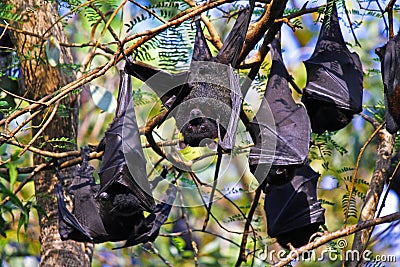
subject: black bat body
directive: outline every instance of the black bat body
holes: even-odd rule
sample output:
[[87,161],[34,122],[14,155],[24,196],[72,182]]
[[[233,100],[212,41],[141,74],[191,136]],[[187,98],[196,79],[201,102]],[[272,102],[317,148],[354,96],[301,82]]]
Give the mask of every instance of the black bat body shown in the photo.
[[294,247],[299,247],[308,243],[311,236],[318,231],[319,226],[325,223],[324,214],[325,210],[317,200],[316,190],[319,174],[312,170],[310,166],[304,165],[296,170],[294,178],[290,182],[282,184],[276,184],[272,183],[267,186],[265,200],[265,208],[267,219],[268,233],[270,237],[276,237],[279,243],[288,249],[287,243],[291,243]]
[[[279,39],[274,39],[271,44],[272,60],[272,64],[265,93],[259,109],[252,123],[253,129],[256,137],[255,146],[250,150],[249,162],[253,171],[255,171],[255,166],[262,164],[272,164],[272,167],[268,175],[270,179],[276,180],[281,182],[285,181],[288,182],[294,175],[294,168],[295,168],[305,163],[309,152],[311,131],[310,124],[306,109],[301,105],[296,104],[293,99],[291,90],[288,83],[289,76],[282,59],[280,44]],[[266,175],[263,171],[260,174],[252,172],[260,182],[265,179]],[[272,120],[268,121],[269,114],[272,114]],[[270,146],[274,140],[276,145]]]
[[[250,9],[243,10],[239,15],[232,30],[225,41],[217,56],[212,56],[201,28],[199,19],[196,20],[196,35],[190,71],[181,73],[179,77],[186,77],[186,82],[180,86],[174,85],[168,91],[160,84],[169,84],[165,81],[175,80],[171,76],[164,78],[165,72],[139,62],[129,62],[128,73],[146,82],[160,97],[164,104],[173,98],[173,105],[166,105],[169,110],[165,118],[173,116],[184,138],[184,142],[191,146],[203,146],[218,136],[221,147],[228,150],[232,148],[242,101],[239,80],[233,72],[233,67],[235,67],[244,42],[255,1],[251,1]],[[161,73],[159,77],[155,72]],[[147,71],[143,66],[148,67]]]
[[[116,114],[103,139],[98,146],[98,150],[105,150],[99,170],[100,184],[96,184],[93,175],[93,169],[88,163],[88,150],[84,149],[82,153],[83,161],[78,174],[74,179],[68,192],[74,196],[74,209],[71,214],[66,208],[61,185],[56,187],[59,210],[59,232],[63,240],[69,239],[99,243],[109,241],[117,241],[126,240],[124,247],[154,240],[158,234],[159,228],[168,216],[176,192],[172,185],[167,191],[165,198],[156,206],[150,190],[150,184],[146,177],[145,160],[141,146],[132,102],[132,90],[129,75],[122,71]],[[144,211],[151,213],[146,218],[144,215]],[[134,165],[130,169],[128,162]]]
[[[349,51],[344,41],[340,28],[335,1],[328,0],[327,8],[325,12],[325,16],[317,43],[311,58],[304,62],[307,72],[307,84],[303,92],[302,100],[306,107],[311,121],[311,126],[314,133],[321,133],[327,130],[332,131],[341,129],[351,122],[353,115],[362,111],[362,104],[363,76],[361,62],[357,54]],[[332,13],[329,15],[330,6]]]
[[288,242],[295,247],[299,247],[307,243],[312,234],[318,231],[319,225],[324,224],[324,210],[316,198],[316,187],[319,175],[312,170],[306,163],[309,151],[311,131],[310,121],[304,106],[295,103],[288,81],[289,75],[283,62],[279,38],[275,38],[271,43],[272,64],[264,96],[259,109],[252,123],[253,130],[255,137],[255,146],[251,148],[249,158],[250,170],[263,188],[266,195],[264,208],[267,216],[268,235],[272,237],[276,237],[278,242],[287,249]]
[[390,39],[387,44],[382,47],[376,49],[376,52],[380,58],[381,62],[381,72],[384,85],[384,97],[386,109],[386,129],[392,134],[396,133],[400,127],[400,83],[399,85],[400,73],[399,63],[400,55],[400,34]]

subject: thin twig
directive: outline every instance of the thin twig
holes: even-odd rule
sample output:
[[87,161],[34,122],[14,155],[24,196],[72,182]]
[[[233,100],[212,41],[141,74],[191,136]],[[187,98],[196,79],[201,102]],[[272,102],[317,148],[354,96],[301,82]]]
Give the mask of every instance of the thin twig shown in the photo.
[[159,16],[154,12],[145,6],[144,6],[137,2],[132,0],[129,0],[129,2],[130,2],[147,12],[153,16],[161,22],[163,23],[167,23],[168,22],[163,19],[163,18]]
[[[260,185],[255,192],[255,195],[249,213],[247,217],[248,218],[245,225],[244,232],[240,248],[239,256],[235,266],[239,266],[243,263],[241,262],[246,262],[246,258],[247,258],[245,254],[246,250],[247,241],[249,230],[250,225],[254,214],[258,205],[262,190]],[[255,247],[256,245],[256,239],[254,239]]]
[[158,250],[154,245],[154,244],[150,242],[147,244],[150,244],[150,246],[154,254],[155,253],[167,266],[172,267],[174,266],[166,259],[166,258],[162,256]]
[[189,240],[190,238],[193,249],[193,257],[195,265],[195,266],[199,266],[198,259],[198,250],[197,245],[193,237],[192,231],[188,219],[185,208],[182,191],[181,192],[180,187],[178,187],[179,199],[180,200],[182,216],[185,222],[187,230],[188,230]]
[[[387,171],[390,167],[390,159],[393,151],[394,139],[394,135],[392,135],[385,129],[381,129],[379,132],[379,144],[377,150],[377,158],[373,175],[370,182],[369,188],[366,194],[364,202],[361,209],[358,222],[361,223],[369,220],[374,219],[380,196],[381,196],[387,176]],[[355,234],[352,246],[352,250],[357,251],[361,254],[363,253],[368,243],[373,227],[360,231]],[[365,260],[363,259],[357,259],[359,261],[347,262],[349,267],[358,266]]]
[[361,47],[361,45],[358,40],[355,34],[352,22],[350,16],[349,12],[346,6],[344,0],[343,2],[343,6],[349,23],[352,34],[354,39],[357,46]]
[[344,223],[344,227],[346,227],[348,216],[350,205],[351,201],[350,200],[354,191],[355,183],[357,176],[360,162],[363,154],[366,148],[372,140],[379,132],[382,128],[384,124],[381,124],[371,135],[368,139],[364,144],[360,150],[359,155],[358,154],[356,165],[352,178],[349,193],[349,200],[346,206],[345,211]]
[[47,127],[53,120],[58,110],[58,108],[60,104],[60,102],[57,102],[49,117],[46,122],[42,125],[39,130],[35,135],[23,149],[18,155],[18,157],[21,157],[31,146],[41,135],[45,130]]
[[400,166],[400,160],[396,165],[394,170],[390,177],[389,178],[387,182],[387,186],[386,191],[382,200],[380,208],[379,207],[378,212],[376,216],[377,217],[379,217],[385,204],[388,194],[391,188],[390,189],[391,183],[392,181],[394,176],[396,175],[398,170]]
[[219,172],[221,164],[222,158],[222,149],[218,144],[218,149],[217,147],[218,152],[216,165],[214,175],[214,177],[212,189],[210,195],[209,203],[207,209],[206,217],[203,224],[203,230],[205,230],[207,226],[209,219],[209,214],[210,214],[213,201],[216,188],[218,180]]
[[332,240],[349,235],[364,229],[377,225],[390,222],[395,221],[400,219],[400,212],[396,212],[386,216],[358,223],[358,224],[346,227],[341,229],[334,232],[326,232],[314,241],[297,249],[290,251],[289,255],[284,259],[273,265],[272,267],[280,267],[284,266],[301,255],[307,251],[312,250],[321,246],[322,245],[327,243]]
[[[189,174],[195,183],[204,207],[205,207],[207,211],[207,204],[203,196],[203,193],[200,188],[200,185],[213,188],[209,185],[200,181],[198,177],[192,172],[189,173]],[[218,225],[220,228],[229,233],[236,234],[242,234],[244,233],[230,230],[221,224],[211,210],[206,213],[206,214],[212,217]],[[247,220],[244,213],[241,210],[232,200],[225,196],[221,191],[216,188],[215,190],[222,196],[230,202],[236,207],[237,207],[242,216]],[[254,230],[253,228],[253,232],[254,234]]]

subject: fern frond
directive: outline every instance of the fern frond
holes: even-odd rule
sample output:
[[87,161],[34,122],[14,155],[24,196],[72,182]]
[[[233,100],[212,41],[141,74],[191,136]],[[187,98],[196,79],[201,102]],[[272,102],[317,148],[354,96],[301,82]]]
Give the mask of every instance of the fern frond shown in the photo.
[[355,194],[352,195],[350,199],[349,196],[349,192],[347,192],[343,195],[342,200],[342,206],[344,217],[347,214],[348,217],[352,217],[357,218],[357,210],[356,203]]

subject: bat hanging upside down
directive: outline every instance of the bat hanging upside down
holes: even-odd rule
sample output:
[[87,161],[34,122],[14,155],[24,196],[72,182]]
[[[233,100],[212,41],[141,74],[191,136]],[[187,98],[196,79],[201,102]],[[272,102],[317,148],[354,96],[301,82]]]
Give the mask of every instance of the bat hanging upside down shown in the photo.
[[[73,200],[74,206],[72,212],[67,209],[64,198],[64,190],[60,183],[56,184],[55,191],[58,203],[59,219],[59,232],[62,240],[71,239],[77,241],[99,243],[110,241],[118,241],[127,240],[123,247],[131,246],[152,241],[157,237],[160,228],[167,218],[176,194],[176,187],[171,183],[164,196],[156,206],[151,191],[146,172],[146,163],[142,149],[132,101],[132,89],[129,75],[122,71],[118,99],[118,104],[114,120],[110,125],[98,147],[98,151],[105,150],[99,170],[100,184],[96,184],[93,175],[94,168],[88,164],[89,148],[82,149],[82,163],[68,190],[69,194],[74,196]],[[146,217],[144,211],[149,213]],[[65,179],[60,177],[61,182]]]
[[185,144],[192,146],[202,146],[208,144],[212,139],[219,138],[219,145],[226,150],[233,149],[237,125],[242,102],[239,80],[233,69],[237,64],[237,60],[242,48],[254,6],[254,1],[250,1],[250,8],[242,11],[239,15],[232,30],[229,34],[217,56],[212,56],[202,31],[199,18],[195,21],[196,27],[196,34],[190,71],[174,74],[168,73],[141,62],[131,60],[127,61],[127,72],[143,81],[157,93],[164,105],[168,108],[168,112],[159,125],[170,116],[174,117],[177,125],[183,136]]

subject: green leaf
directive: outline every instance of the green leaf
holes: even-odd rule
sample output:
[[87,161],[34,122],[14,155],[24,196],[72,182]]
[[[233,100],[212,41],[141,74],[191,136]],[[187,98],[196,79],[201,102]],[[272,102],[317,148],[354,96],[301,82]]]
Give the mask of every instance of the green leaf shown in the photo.
[[174,236],[173,238],[172,236],[172,241],[173,245],[177,248],[179,252],[183,252],[185,248],[186,244],[185,240],[179,236]]
[[9,103],[6,101],[2,100],[1,102],[0,100],[0,108],[8,108],[9,107]]
[[103,87],[102,87],[95,85],[90,85],[89,89],[90,91],[91,96],[94,103],[98,108],[106,112],[113,113],[116,109],[117,105],[117,101],[113,95],[113,94]]
[[17,181],[18,173],[16,165],[11,163],[8,163],[7,166],[9,172],[10,184],[10,191],[12,191],[15,183]]

